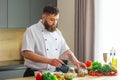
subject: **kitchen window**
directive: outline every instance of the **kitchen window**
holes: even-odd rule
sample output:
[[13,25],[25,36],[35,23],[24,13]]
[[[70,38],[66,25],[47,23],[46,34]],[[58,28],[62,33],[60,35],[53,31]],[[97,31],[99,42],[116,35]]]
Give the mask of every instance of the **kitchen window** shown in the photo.
[[[120,12],[119,7],[120,7],[119,3],[120,5],[120,0],[95,0],[95,50],[94,48],[95,52],[95,60],[103,62],[103,53],[110,53],[110,49],[114,48],[117,56],[118,57],[117,59],[119,62],[120,50],[120,28],[119,30],[120,24]],[[119,65],[117,62],[118,65],[119,67]]]

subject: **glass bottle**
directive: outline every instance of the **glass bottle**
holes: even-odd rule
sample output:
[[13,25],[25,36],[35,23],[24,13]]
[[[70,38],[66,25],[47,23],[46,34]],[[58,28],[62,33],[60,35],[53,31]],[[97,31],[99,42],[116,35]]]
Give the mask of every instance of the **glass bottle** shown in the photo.
[[114,52],[112,60],[112,67],[117,68],[117,62],[116,53],[114,49]]
[[112,56],[113,58],[112,53],[112,49],[110,50],[109,59],[109,65],[112,66]]

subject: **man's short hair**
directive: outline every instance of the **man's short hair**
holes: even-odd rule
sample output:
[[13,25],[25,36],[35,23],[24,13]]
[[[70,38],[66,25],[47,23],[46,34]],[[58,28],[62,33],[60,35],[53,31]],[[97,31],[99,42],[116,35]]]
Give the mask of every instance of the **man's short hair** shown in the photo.
[[49,14],[47,15],[51,14],[55,14],[55,15],[59,14],[59,11],[57,7],[49,6],[45,6],[43,10],[43,14]]

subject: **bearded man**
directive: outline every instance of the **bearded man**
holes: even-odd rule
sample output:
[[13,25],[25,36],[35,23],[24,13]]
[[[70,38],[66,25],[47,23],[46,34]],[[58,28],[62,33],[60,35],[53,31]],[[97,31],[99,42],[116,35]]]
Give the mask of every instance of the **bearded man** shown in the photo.
[[65,63],[60,59],[59,60],[59,56],[64,55],[66,60],[73,62],[77,67],[78,68],[82,67],[86,68],[85,64],[79,61],[78,60],[74,55],[74,54],[70,49],[66,43],[60,31],[56,26],[59,18],[59,11],[56,7],[50,6],[45,6],[43,10],[42,17],[41,15],[41,20],[37,23],[27,28],[27,29],[24,34],[22,44],[21,53],[24,57],[25,59],[25,63],[23,64],[27,67],[25,73],[24,72],[24,77],[30,76],[34,76],[34,71],[49,71],[53,72],[57,66],[61,66]]

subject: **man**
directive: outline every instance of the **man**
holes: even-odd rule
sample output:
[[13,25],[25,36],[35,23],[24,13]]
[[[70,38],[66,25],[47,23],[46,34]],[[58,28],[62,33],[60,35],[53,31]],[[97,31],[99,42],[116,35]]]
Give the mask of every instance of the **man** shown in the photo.
[[22,48],[21,50],[22,54],[26,59],[24,64],[27,68],[24,74],[24,76],[34,76],[34,71],[36,70],[43,71],[45,70],[50,71],[54,71],[56,66],[63,66],[61,65],[65,63],[61,60],[59,58],[60,55],[64,55],[67,60],[73,62],[78,68],[82,67],[86,68],[85,64],[81,62],[80,63],[69,48],[64,39],[61,33],[56,26],[59,18],[59,10],[56,8],[51,6],[47,6],[45,7],[44,7],[41,19],[38,23],[33,25],[28,28],[27,29],[24,35],[22,44]]

